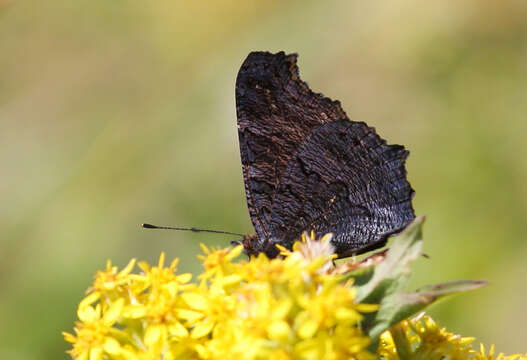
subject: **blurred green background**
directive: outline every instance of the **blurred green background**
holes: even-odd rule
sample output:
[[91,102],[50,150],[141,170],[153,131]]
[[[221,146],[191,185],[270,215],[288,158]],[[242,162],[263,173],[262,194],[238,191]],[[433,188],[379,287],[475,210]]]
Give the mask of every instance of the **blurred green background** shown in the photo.
[[211,228],[244,233],[253,232],[246,206],[237,139],[234,92],[235,77],[243,60],[251,50],[298,52],[301,75],[312,88],[342,102],[351,119],[366,121],[390,142],[404,144],[411,152],[408,162],[409,178],[416,191],[414,205],[417,214],[426,214],[425,249],[431,258],[416,265],[413,286],[461,278],[488,279],[492,283],[484,289],[437,304],[431,312],[441,325],[509,353],[527,351],[527,278],[525,228],[527,209],[527,124],[527,2],[519,1],[393,2],[337,1],[218,1],[210,2],[162,0],[144,1],[64,1],[0,1],[0,225],[2,229],[0,272],[0,359],[64,359],[67,346],[59,332],[72,330],[76,306],[91,281],[94,270],[103,268],[108,257],[121,267],[133,256],[154,263],[162,250],[181,259],[180,271],[199,272],[199,243],[226,245],[231,238],[214,235],[140,230],[139,223],[146,222]]

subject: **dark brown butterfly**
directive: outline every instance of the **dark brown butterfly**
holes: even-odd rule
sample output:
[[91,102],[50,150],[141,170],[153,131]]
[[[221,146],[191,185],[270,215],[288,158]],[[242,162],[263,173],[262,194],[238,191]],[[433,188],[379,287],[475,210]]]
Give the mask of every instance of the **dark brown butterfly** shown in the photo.
[[406,178],[405,160],[409,152],[399,145],[388,145],[367,123],[350,121],[338,102],[311,91],[307,84],[300,79],[296,62],[297,54],[251,52],[241,67],[236,80],[236,102],[240,148],[247,201],[250,215],[256,234],[245,236],[242,242],[248,254],[264,252],[272,258],[278,254],[275,243],[290,248],[303,231],[313,230],[319,235],[330,232],[334,234],[332,242],[340,258],[382,247],[389,236],[402,230],[415,217],[411,202],[414,192]]

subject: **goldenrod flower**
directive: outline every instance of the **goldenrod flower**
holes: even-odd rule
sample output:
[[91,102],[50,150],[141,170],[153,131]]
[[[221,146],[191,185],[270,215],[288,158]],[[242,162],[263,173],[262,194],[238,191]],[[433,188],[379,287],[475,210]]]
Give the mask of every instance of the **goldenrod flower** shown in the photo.
[[68,333],[64,333],[65,340],[74,344],[73,348],[70,352],[73,358],[84,359],[101,359],[103,352],[110,353],[118,352],[120,347],[119,342],[115,340],[114,336],[119,334],[119,330],[113,327],[120,315],[124,304],[124,299],[117,299],[111,306],[107,307],[103,315],[102,305],[98,304],[94,306],[85,302],[79,307],[78,312],[79,321],[74,328],[76,336]]
[[384,332],[381,336],[378,354],[381,359],[389,360],[410,359],[421,360],[419,359],[439,360],[443,359],[460,360],[471,359],[484,360],[527,360],[527,355],[519,355],[519,354],[507,356],[501,353],[494,357],[494,345],[487,354],[482,344],[478,353],[470,345],[476,340],[472,337],[463,337],[449,332],[444,328],[440,328],[435,321],[423,314],[412,319],[405,320],[396,325],[389,331]]
[[376,307],[355,304],[355,290],[350,281],[342,282],[340,275],[330,275],[329,271],[334,257],[328,235],[320,242],[314,242],[314,236],[304,235],[303,242],[297,244],[294,251],[282,250],[282,258],[270,259],[263,254],[246,261],[233,261],[243,250],[242,246],[226,249],[212,249],[202,246],[204,255],[198,256],[204,265],[204,272],[200,275],[198,284],[190,283],[190,274],[176,275],[177,259],[166,268],[163,253],[156,267],[139,262],[140,273],[131,273],[135,260],[120,272],[109,261],[105,271],[97,273],[94,283],[85,299],[81,301],[78,312],[79,320],[75,327],[75,335],[65,334],[65,339],[74,345],[70,353],[73,358],[90,360],[109,359],[221,359],[225,358],[248,359],[371,359],[375,356],[367,350],[370,340],[360,329],[362,313],[375,311]]
[[[191,274],[177,274],[177,258],[166,267],[163,252],[155,266],[142,262],[138,263],[139,272],[133,272],[136,262],[132,260],[120,271],[108,261],[106,269],[96,273],[94,282],[78,307],[74,334],[64,333],[65,339],[73,345],[70,354],[75,360],[162,360],[185,359],[223,359],[227,358],[247,360],[272,359],[336,360],[341,359],[442,359],[446,356],[450,359],[527,360],[526,356],[495,354],[493,346],[487,354],[483,348],[478,353],[469,346],[474,339],[452,334],[441,328],[430,317],[424,316],[403,321],[381,335],[380,339],[371,339],[363,327],[371,317],[380,313],[379,305],[356,303],[357,291],[348,272],[375,265],[368,261],[360,266],[334,265],[334,256],[329,234],[318,241],[313,233],[307,234],[289,250],[282,247],[279,258],[269,259],[263,253],[248,260],[234,261],[242,252],[242,246],[224,249],[208,248],[202,245],[203,255],[199,256],[205,268],[194,284]],[[379,343],[377,355],[368,349]],[[382,262],[383,254],[377,262]]]
[[505,355],[502,353],[500,353],[496,355],[494,354],[495,352],[494,345],[491,346],[488,353],[485,350],[484,344],[480,344],[480,352],[475,355],[474,359],[481,360],[527,360],[527,354],[521,354]]

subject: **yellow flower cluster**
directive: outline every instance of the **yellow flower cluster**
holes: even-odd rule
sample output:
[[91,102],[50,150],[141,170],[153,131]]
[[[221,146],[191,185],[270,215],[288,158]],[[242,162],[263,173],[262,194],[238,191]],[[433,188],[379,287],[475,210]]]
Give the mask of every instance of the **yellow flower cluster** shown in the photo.
[[493,345],[487,353],[484,347],[480,344],[480,352],[475,351],[470,345],[475,339],[472,337],[464,337],[448,332],[445,328],[441,328],[428,316],[423,314],[415,318],[405,320],[392,327],[389,331],[385,331],[381,336],[378,350],[378,354],[381,359],[388,360],[410,359],[421,360],[440,360],[444,359],[457,360],[464,360],[468,359],[479,360],[527,360],[527,355],[516,354],[507,356],[502,353],[495,354]]
[[[378,305],[357,304],[353,279],[345,274],[356,269],[360,262],[334,264],[333,248],[330,243],[331,235],[326,235],[316,242],[313,233],[295,244],[292,251],[280,247],[281,258],[269,259],[263,254],[248,260],[234,261],[242,252],[242,246],[225,249],[212,249],[202,246],[204,254],[199,257],[205,269],[196,282],[191,282],[192,274],[177,274],[177,259],[165,267],[165,257],[162,253],[156,267],[143,262],[138,263],[139,273],[132,273],[137,263],[133,259],[122,271],[108,262],[105,270],[97,272],[93,284],[88,290],[88,295],[79,303],[74,334],[64,333],[65,339],[73,345],[69,355],[78,360],[111,360],[234,359],[304,359],[309,360],[330,359],[438,360],[442,359],[509,360],[527,360],[527,355],[513,355],[495,354],[492,346],[487,353],[482,346],[477,352],[470,346],[474,339],[453,334],[440,327],[429,317],[424,315],[402,321],[380,335],[380,339],[371,339],[360,329],[364,314],[378,311]],[[377,355],[367,349],[378,343]],[[383,255],[369,261],[382,261]]]
[[108,261],[106,270],[97,273],[93,285],[78,307],[78,319],[73,334],[64,333],[65,339],[73,345],[69,355],[78,360],[117,359],[121,360],[180,359],[371,359],[376,357],[366,349],[371,340],[360,330],[361,313],[376,311],[378,306],[354,303],[355,291],[350,280],[346,281],[339,275],[330,273],[333,257],[328,235],[316,244],[305,236],[302,242],[296,244],[293,251],[281,249],[282,258],[270,260],[263,254],[245,261],[232,261],[243,251],[241,246],[228,249],[209,249],[202,245],[204,256],[199,256],[205,268],[197,283],[191,283],[191,274],[176,274],[177,259],[166,268],[163,253],[157,266],[152,267],[142,261],[138,265],[141,271],[137,274],[131,272],[136,265],[133,259],[121,272]]

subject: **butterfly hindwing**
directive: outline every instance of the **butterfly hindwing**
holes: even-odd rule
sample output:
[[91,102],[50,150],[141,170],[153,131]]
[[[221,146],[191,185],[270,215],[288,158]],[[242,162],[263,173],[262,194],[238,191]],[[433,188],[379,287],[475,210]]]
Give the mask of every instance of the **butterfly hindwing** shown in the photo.
[[333,242],[339,254],[348,251],[357,253],[373,244],[381,243],[388,235],[401,229],[415,217],[411,203],[413,192],[406,178],[404,163],[408,153],[401,145],[389,145],[375,133],[375,130],[364,123],[342,120],[319,126],[300,146],[290,161],[274,197],[271,228],[272,237],[280,239],[287,247],[306,230],[315,230],[319,235],[330,232],[334,234]]

